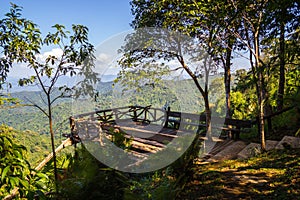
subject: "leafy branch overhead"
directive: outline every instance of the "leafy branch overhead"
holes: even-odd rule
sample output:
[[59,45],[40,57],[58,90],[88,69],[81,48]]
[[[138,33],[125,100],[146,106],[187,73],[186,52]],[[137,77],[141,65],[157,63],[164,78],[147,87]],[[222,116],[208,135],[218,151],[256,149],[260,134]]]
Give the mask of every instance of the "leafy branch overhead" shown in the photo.
[[19,84],[22,86],[37,83],[46,94],[50,94],[56,85],[59,78],[65,76],[71,77],[78,76],[83,78],[77,85],[77,89],[74,85],[71,89],[69,86],[65,85],[59,88],[62,93],[61,97],[69,97],[73,95],[79,96],[81,94],[85,94],[93,95],[93,91],[89,87],[98,81],[97,74],[93,71],[94,65],[94,47],[88,41],[87,35],[88,33],[88,28],[82,25],[72,25],[72,36],[69,31],[65,31],[65,26],[56,24],[52,27],[55,29],[55,33],[48,33],[39,47],[40,49],[42,44],[52,47],[57,47],[60,51],[59,55],[49,55],[45,60],[41,60],[38,56],[30,57],[25,56],[24,62],[28,63],[29,67],[35,71],[35,75],[28,78],[20,79]]
[[[129,77],[129,73],[135,74],[136,79],[145,79],[151,83],[156,82],[163,77],[167,77],[176,74],[179,76],[185,73],[190,76],[195,80],[200,77],[207,77],[207,74],[212,74],[217,70],[218,66],[213,63],[201,41],[196,38],[189,37],[188,35],[162,28],[144,28],[142,29],[138,29],[133,33],[128,35],[126,39],[126,43],[119,52],[124,54],[119,61],[119,63],[122,69],[117,80],[118,81],[124,80],[124,83],[129,84],[137,81]],[[204,92],[201,86],[198,88]],[[125,81],[127,78],[130,82]]]
[[28,59],[30,60],[34,59],[36,54],[40,53],[40,46],[42,41],[40,32],[36,25],[31,21],[21,17],[21,7],[14,4],[11,4],[10,12],[6,14],[4,18],[0,20],[0,56],[0,89],[3,83],[5,83],[8,73],[12,66],[14,62],[23,62]]

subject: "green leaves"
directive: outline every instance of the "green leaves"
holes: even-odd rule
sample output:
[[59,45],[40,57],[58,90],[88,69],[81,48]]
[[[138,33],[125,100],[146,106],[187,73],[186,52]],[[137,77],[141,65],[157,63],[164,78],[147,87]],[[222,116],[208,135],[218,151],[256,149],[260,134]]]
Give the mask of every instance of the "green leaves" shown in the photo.
[[[53,47],[57,46],[60,51],[58,54],[49,54],[45,60],[41,60],[40,56],[35,56],[32,52],[24,54],[24,60],[20,60],[20,62],[29,61],[29,67],[35,70],[35,75],[28,78],[23,78],[19,80],[19,85],[22,86],[33,84],[39,84],[46,94],[50,94],[59,78],[63,76],[73,76],[77,75],[85,77],[77,86],[76,91],[77,96],[81,94],[87,94],[93,95],[93,89],[91,85],[96,83],[99,79],[93,69],[95,56],[93,55],[94,51],[94,47],[88,41],[88,28],[82,25],[72,25],[72,33],[65,30],[65,26],[57,24],[51,27],[56,30],[52,33],[48,33],[43,40],[39,35],[33,34],[33,32],[27,31],[32,40],[37,40],[32,44],[40,44],[40,41],[43,41],[43,44]],[[35,29],[35,25],[30,22],[26,22],[26,29]],[[29,48],[33,49],[40,50],[40,46],[32,46]],[[68,97],[70,94],[76,88],[71,88],[72,91],[68,91]],[[65,96],[64,94],[60,94],[57,99]],[[56,97],[54,97],[55,100],[50,102],[52,104],[56,100]],[[4,61],[1,63],[5,64]]]
[[20,187],[21,190],[26,189],[20,185],[20,180],[25,180],[30,173],[30,166],[26,160],[24,160],[24,157],[26,150],[24,146],[13,143],[15,142],[11,138],[11,133],[14,131],[10,128],[2,125],[0,128],[0,166],[0,173],[1,177],[0,182],[0,197],[4,197],[1,195],[6,195],[12,190],[16,187]]
[[39,53],[41,44],[40,33],[39,29],[37,29],[35,24],[29,20],[21,18],[21,12],[22,8],[14,4],[11,4],[11,8],[9,13],[5,14],[4,18],[0,20],[0,52],[1,56],[0,61],[0,89],[5,81],[9,71],[12,66],[13,62],[31,62],[31,58],[35,53]]
[[7,173],[10,169],[10,166],[6,166],[2,172],[1,175],[1,182],[3,182],[6,177]]
[[72,28],[72,29],[74,33],[74,35],[70,37],[71,41],[70,39],[71,44],[87,44],[88,39],[87,34],[88,36],[88,28],[86,26],[80,25],[74,25],[73,23]]
[[50,190],[47,187],[50,180],[48,176],[40,172],[33,176],[32,174],[33,170],[32,170],[30,165],[26,159],[25,155],[27,151],[25,147],[16,143],[12,138],[12,135],[15,134],[13,129],[7,126],[1,125],[0,128],[0,191],[0,197],[1,199],[10,194],[13,189],[18,188],[19,196],[21,198],[26,198],[30,196],[30,194],[35,194],[38,189],[41,192]]
[[[28,78],[26,77],[19,80],[19,86],[34,84],[40,88],[46,98],[41,97],[43,106],[29,99],[30,104],[39,110],[48,118],[49,124],[49,131],[51,135],[52,148],[54,160],[54,167],[55,179],[57,178],[56,159],[54,144],[54,136],[52,110],[54,103],[59,99],[73,96],[88,95],[93,96],[95,92],[93,86],[98,80],[97,73],[93,72],[95,58],[93,45],[88,42],[88,28],[82,25],[72,25],[72,32],[66,31],[64,25],[56,24],[51,27],[55,30],[47,34],[45,38],[40,35],[40,31],[37,29],[35,24],[28,20],[20,18],[21,15],[19,7],[13,5],[10,13],[6,15],[6,18],[0,21],[0,44],[4,51],[4,56],[0,61],[0,86],[5,80],[11,66],[14,61],[28,64],[27,66],[34,71],[34,75]],[[83,80],[75,86],[64,90],[60,90],[61,93],[54,95],[57,87],[57,83],[63,76],[73,76],[78,74]],[[54,50],[45,58],[39,54],[43,45],[50,46]],[[11,185],[15,185],[19,183],[16,179],[11,179]],[[43,190],[46,187],[41,186]],[[20,157],[19,153],[16,157]]]
[[65,31],[65,26],[57,24],[51,27],[56,29],[57,30],[53,33],[48,33],[44,40],[43,39],[44,44],[48,45],[48,46],[53,44],[56,45],[60,45],[60,42],[62,42],[64,38],[67,38],[67,33],[70,33],[67,31]]
[[19,80],[19,85],[21,86],[30,85],[28,84],[33,84],[35,82],[36,78],[36,76],[32,76],[29,78],[23,78]]

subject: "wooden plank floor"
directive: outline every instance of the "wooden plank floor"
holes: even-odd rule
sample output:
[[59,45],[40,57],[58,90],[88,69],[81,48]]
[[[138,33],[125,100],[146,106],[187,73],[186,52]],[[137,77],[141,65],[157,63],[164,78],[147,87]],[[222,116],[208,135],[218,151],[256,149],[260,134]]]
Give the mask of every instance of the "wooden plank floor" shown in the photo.
[[173,139],[178,137],[177,134],[179,131],[175,129],[165,128],[161,128],[160,126],[152,125],[148,127],[146,125],[134,124],[130,123],[129,126],[122,126],[110,124],[101,124],[96,122],[90,121],[81,121],[77,123],[79,136],[83,140],[91,140],[96,141],[100,140],[104,136],[110,140],[112,140],[112,136],[114,131],[125,133],[125,138],[131,139],[132,150],[141,153],[154,153],[161,150],[167,146],[165,145],[173,140]]

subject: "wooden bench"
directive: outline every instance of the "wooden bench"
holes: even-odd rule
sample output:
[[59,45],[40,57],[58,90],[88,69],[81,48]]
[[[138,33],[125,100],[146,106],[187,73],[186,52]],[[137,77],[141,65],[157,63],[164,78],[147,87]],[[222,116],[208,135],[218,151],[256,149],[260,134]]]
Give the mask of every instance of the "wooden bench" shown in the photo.
[[223,127],[223,130],[228,133],[228,136],[232,139],[239,139],[240,137],[240,133],[245,130],[243,129],[250,128],[251,128],[253,124],[251,120],[240,120],[228,118],[225,118],[225,122],[223,123],[228,127]]
[[[177,129],[175,130],[181,129],[185,130],[188,127],[192,127],[197,128],[198,131],[206,128],[206,115],[204,114],[198,115],[200,114],[194,114],[177,112],[171,111],[168,107],[166,121],[164,127],[166,128],[173,129]],[[240,137],[240,133],[244,131],[246,128],[250,128],[253,126],[253,122],[250,120],[241,120],[228,118],[212,117],[211,122],[212,120],[212,128],[220,129],[224,131],[227,135],[229,137],[232,139],[239,139]]]

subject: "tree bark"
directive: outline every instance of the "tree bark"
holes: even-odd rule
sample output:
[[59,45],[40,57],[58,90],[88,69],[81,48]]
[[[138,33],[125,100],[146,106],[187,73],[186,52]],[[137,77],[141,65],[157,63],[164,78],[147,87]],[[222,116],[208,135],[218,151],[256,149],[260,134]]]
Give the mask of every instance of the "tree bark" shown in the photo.
[[[206,121],[207,136],[211,136],[211,111],[209,106],[208,89],[208,74],[206,71],[205,85],[205,89],[202,88],[196,76],[185,63],[182,57],[181,56],[177,56],[178,60],[181,64],[185,71],[187,72],[194,82],[196,86],[203,98],[205,103]],[[206,61],[205,62],[206,64]]]
[[57,168],[56,158],[55,145],[54,135],[53,126],[52,112],[51,101],[50,93],[47,93],[48,112],[49,128],[51,139],[52,152],[53,156],[54,172],[55,183],[57,184],[58,177]]
[[259,74],[259,86],[258,97],[259,115],[258,119],[259,132],[261,144],[261,147],[262,151],[265,151],[266,147],[265,141],[265,137],[264,120],[264,105],[263,95],[261,82],[262,78],[262,74],[260,72]]
[[[279,77],[278,96],[277,105],[277,109],[282,111],[284,102],[283,98],[284,96],[285,80],[285,35],[284,37],[285,31],[285,25],[283,21],[283,19],[280,24],[280,39],[279,44],[280,42],[280,49],[279,56],[280,62]],[[285,13],[285,11],[283,7],[282,9],[282,17],[284,17]]]
[[230,103],[230,99],[231,83],[230,85],[231,77],[231,70],[230,72],[231,66],[231,59],[233,43],[230,38],[229,40],[228,38],[228,46],[226,49],[226,57],[224,69],[225,73],[224,74],[225,94],[226,94],[226,118],[231,118]]
[[264,95],[265,97],[264,90],[264,82],[263,71],[262,67],[264,67],[260,64],[260,60],[259,41],[259,29],[255,31],[254,37],[255,57],[255,66],[258,78],[257,91],[259,112],[258,115],[258,120],[259,132],[261,144],[261,150],[264,151],[266,150],[265,136],[264,121]]
[[208,139],[212,139],[211,132],[212,134],[211,118],[211,111],[209,105],[209,101],[208,94],[207,92],[204,98],[205,104],[206,121],[206,132]]

